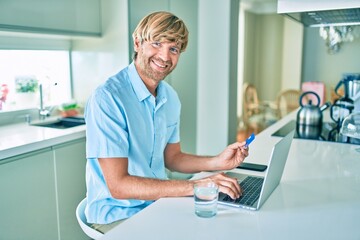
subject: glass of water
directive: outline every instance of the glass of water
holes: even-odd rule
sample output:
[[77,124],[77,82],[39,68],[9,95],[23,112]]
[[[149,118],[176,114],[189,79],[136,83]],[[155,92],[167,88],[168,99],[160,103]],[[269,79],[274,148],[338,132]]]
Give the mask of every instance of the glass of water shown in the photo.
[[195,210],[195,214],[200,217],[209,218],[216,216],[217,212],[217,206],[218,196],[219,190],[217,185],[213,182],[201,182],[194,185],[194,192]]

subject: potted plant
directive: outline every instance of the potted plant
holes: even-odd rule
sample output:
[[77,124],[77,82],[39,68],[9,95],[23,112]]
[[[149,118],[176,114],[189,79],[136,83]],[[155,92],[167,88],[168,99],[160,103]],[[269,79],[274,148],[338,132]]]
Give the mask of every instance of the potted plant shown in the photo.
[[26,93],[31,92],[29,93],[34,93],[37,91],[38,87],[38,80],[34,77],[36,76],[20,76],[15,78],[15,82],[16,92],[19,93]]
[[17,96],[16,97],[17,106],[21,108],[29,108],[36,107],[37,101],[36,93],[38,90],[39,83],[35,76],[29,75],[25,75],[27,76],[17,76],[15,79],[15,91]]
[[79,106],[76,101],[69,101],[71,102],[64,103],[59,106],[59,110],[62,117],[68,117],[75,116],[79,114]]

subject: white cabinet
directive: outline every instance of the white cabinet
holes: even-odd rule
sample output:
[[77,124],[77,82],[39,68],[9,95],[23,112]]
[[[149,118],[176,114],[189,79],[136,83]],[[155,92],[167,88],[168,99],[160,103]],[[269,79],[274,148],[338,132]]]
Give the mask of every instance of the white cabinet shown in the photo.
[[53,154],[50,148],[41,150],[8,159],[0,162],[0,234],[0,239],[37,239],[39,240],[58,239],[56,196],[55,185]]
[[79,240],[88,238],[82,231],[77,222],[75,213],[76,205],[86,196],[85,173],[85,167],[86,163],[85,152],[85,138],[77,140],[6,159],[0,161],[0,239],[29,239],[46,240],[50,239],[67,240],[75,239]]
[[101,9],[99,0],[32,0],[0,0],[0,29],[21,32],[28,32],[45,33],[67,35],[101,36],[101,24],[100,15]]
[[64,144],[58,145],[53,147],[55,161],[58,202],[59,214],[59,218],[60,238],[63,240],[70,240],[75,239],[79,240],[84,239],[88,239],[81,229],[76,219],[75,210],[79,202],[86,196],[85,173],[86,160],[85,151],[85,139],[74,141]]

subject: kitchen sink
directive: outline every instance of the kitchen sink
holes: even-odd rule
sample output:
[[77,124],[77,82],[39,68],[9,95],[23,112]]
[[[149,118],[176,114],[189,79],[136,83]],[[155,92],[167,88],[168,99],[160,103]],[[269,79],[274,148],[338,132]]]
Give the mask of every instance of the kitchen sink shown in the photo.
[[66,117],[62,118],[59,118],[50,120],[46,120],[32,123],[30,123],[31,126],[35,126],[44,127],[61,129],[65,129],[82,125],[86,124],[85,123],[85,121],[83,117]]

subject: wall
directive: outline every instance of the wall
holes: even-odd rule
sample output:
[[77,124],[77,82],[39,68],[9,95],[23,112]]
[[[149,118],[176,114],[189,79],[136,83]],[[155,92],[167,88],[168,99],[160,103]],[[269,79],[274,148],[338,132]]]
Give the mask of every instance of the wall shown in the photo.
[[255,80],[255,85],[259,86],[258,91],[263,100],[271,100],[276,98],[277,93],[281,90],[280,81],[281,77],[282,61],[283,32],[283,17],[278,15],[272,14],[263,14],[259,19],[259,24],[257,29],[259,38],[257,47],[261,53],[257,59],[256,64],[261,70],[257,72]]
[[236,141],[236,115],[237,63],[237,56],[238,16],[239,5],[238,1],[199,0],[199,26],[198,53],[199,57],[198,64],[198,102],[197,149],[200,154],[217,154],[230,142]]
[[281,85],[281,89],[300,89],[301,79],[302,60],[303,42],[303,26],[299,23],[287,18],[284,18],[284,25],[282,59]]
[[245,14],[244,19],[245,23],[244,24],[244,54],[243,52],[244,58],[244,66],[243,81],[246,82],[250,83],[255,84],[255,80],[256,66],[255,62],[258,55],[260,54],[257,47],[256,46],[257,41],[255,40],[259,39],[256,34],[257,32],[257,24],[258,14],[250,13],[252,12],[245,11],[244,14]]
[[328,54],[325,46],[325,42],[319,35],[319,28],[305,28],[304,33],[304,44],[302,77],[302,81],[322,81],[326,83],[328,100],[330,100],[330,95],[331,87],[334,87],[342,77],[342,73],[360,73],[360,65],[359,61],[360,51],[360,38],[355,39],[353,42],[344,43],[339,52],[333,55]]
[[72,55],[74,97],[80,102],[85,103],[92,91],[109,77],[115,74],[124,67],[127,66],[129,57],[128,54],[128,27],[127,0],[107,0],[101,2],[102,28],[102,38],[97,38],[77,39],[73,40]]
[[244,81],[254,84],[257,89],[260,100],[275,100],[278,93],[281,89],[282,65],[284,34],[284,22],[283,17],[276,14],[257,14],[249,12],[245,12],[245,40]]

